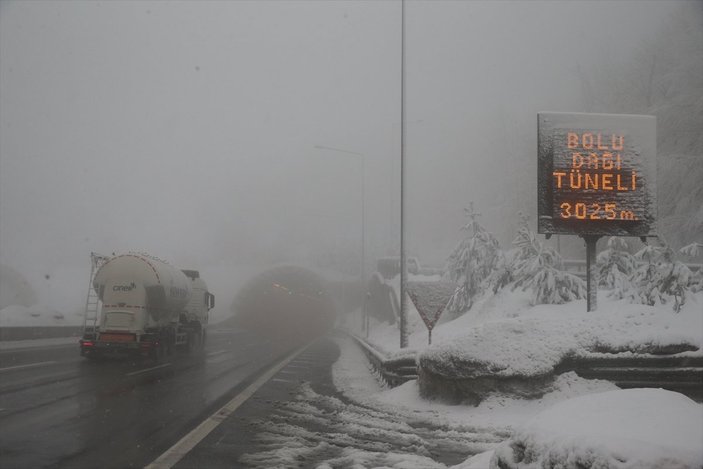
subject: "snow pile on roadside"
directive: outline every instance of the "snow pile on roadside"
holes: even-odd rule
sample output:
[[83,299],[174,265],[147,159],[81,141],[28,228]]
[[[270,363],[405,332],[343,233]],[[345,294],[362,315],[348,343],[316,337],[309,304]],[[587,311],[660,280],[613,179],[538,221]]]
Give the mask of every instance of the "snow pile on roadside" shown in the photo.
[[[584,301],[576,301],[562,305],[539,305],[522,312],[516,317],[504,317],[467,327],[462,334],[450,339],[450,334],[439,335],[444,341],[423,351],[419,357],[421,365],[438,374],[460,377],[495,376],[535,376],[547,374],[567,355],[583,356],[598,351],[619,351],[628,350],[638,353],[646,353],[673,346],[683,346],[694,351],[686,353],[697,355],[703,354],[703,317],[700,313],[703,308],[703,293],[692,295],[680,313],[673,313],[669,308],[630,304],[624,301],[607,301],[597,312],[586,313]],[[460,329],[459,324],[469,318],[453,321],[453,336]]]
[[[703,463],[703,407],[680,394],[656,389],[620,390],[610,382],[582,379],[572,372],[557,376],[552,390],[539,399],[532,400],[516,399],[496,394],[481,402],[477,407],[449,405],[425,400],[420,397],[416,380],[392,389],[376,384],[368,361],[356,344],[347,340],[340,340],[341,355],[333,368],[334,385],[347,397],[374,411],[404,416],[409,421],[428,421],[448,432],[459,431],[468,437],[482,435],[483,452],[469,457],[451,469],[487,469],[497,447],[506,467],[529,468],[542,467],[542,461],[560,462],[568,468],[567,462],[592,457],[604,462],[603,468],[700,468]],[[523,455],[529,454],[533,462],[528,465],[527,459],[508,465],[506,461],[516,458],[516,448],[524,447]],[[487,434],[505,440],[511,433],[513,438],[501,444],[491,444]],[[672,455],[676,458],[670,460],[656,459],[655,455]]]
[[415,412],[426,412],[431,413],[441,420],[455,424],[469,424],[490,429],[494,431],[507,431],[526,422],[540,412],[559,402],[575,397],[619,389],[616,385],[604,380],[592,380],[580,378],[573,372],[567,372],[557,377],[549,392],[538,399],[528,400],[495,393],[480,403],[475,407],[471,406],[451,405],[424,399],[420,396],[417,380],[413,380],[395,388],[380,391],[371,398],[375,403],[396,408],[400,407]]
[[79,313],[65,314],[58,311],[51,311],[44,307],[37,305],[29,307],[18,305],[11,305],[0,310],[0,327],[41,327],[64,326],[78,326],[82,324],[82,318]]
[[79,337],[74,336],[72,337],[60,337],[56,338],[34,339],[4,341],[0,341],[0,350],[11,350],[33,348],[53,347],[57,346],[72,345],[77,346]]
[[417,381],[411,381],[392,389],[380,384],[364,354],[358,346],[350,340],[339,339],[340,357],[333,367],[333,380],[336,388],[348,398],[366,408],[389,415],[396,415],[408,422],[430,422],[450,435],[462,435],[467,439],[465,447],[479,453],[458,465],[454,469],[486,469],[493,449],[508,437],[512,429],[522,425],[541,412],[555,404],[570,398],[619,389],[608,381],[582,379],[572,372],[563,374],[556,379],[552,390],[540,399],[530,400],[516,399],[496,394],[481,402],[477,407],[449,405],[420,398]]
[[657,389],[631,389],[594,394],[573,399],[557,404],[537,416],[496,449],[491,467],[520,468],[547,467],[562,467],[643,468],[699,468],[703,466],[703,406],[678,393]]

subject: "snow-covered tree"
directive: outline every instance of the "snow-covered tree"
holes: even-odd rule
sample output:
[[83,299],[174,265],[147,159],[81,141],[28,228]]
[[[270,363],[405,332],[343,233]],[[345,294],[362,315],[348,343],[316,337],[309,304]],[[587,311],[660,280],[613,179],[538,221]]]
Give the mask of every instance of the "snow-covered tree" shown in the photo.
[[607,289],[612,289],[611,295],[622,299],[631,286],[630,278],[637,266],[635,257],[628,252],[628,244],[622,237],[610,237],[607,242],[607,249],[598,254],[597,259],[597,269],[599,277],[599,285]]
[[681,2],[667,19],[662,20],[662,27],[640,43],[636,54],[629,59],[612,61],[603,53],[603,59],[578,73],[583,86],[585,112],[593,112],[655,115],[657,119],[657,178],[659,223],[660,229],[672,246],[683,246],[698,238],[703,229],[703,186],[700,182],[703,177],[703,85],[703,57],[701,46],[703,42],[703,2]]
[[[703,244],[695,242],[683,247],[679,251],[680,253],[689,258],[694,259],[703,255]],[[699,267],[697,271],[691,274],[689,281],[689,288],[694,292],[703,291],[703,267]]]
[[673,250],[664,242],[660,239],[661,246],[647,245],[635,254],[635,258],[642,263],[634,272],[631,279],[632,287],[629,293],[630,300],[653,306],[657,304],[665,304],[673,298],[673,310],[678,313],[685,303],[691,271],[688,267],[676,260]]
[[561,263],[560,256],[556,251],[540,242],[529,226],[529,218],[522,215],[522,223],[513,244],[517,247],[517,253],[511,265],[512,275],[515,281],[514,288],[530,289],[533,291],[532,304],[561,304],[573,300],[585,298],[586,290],[583,280],[572,274],[560,270],[556,267]]
[[485,290],[488,284],[488,279],[494,271],[502,254],[499,243],[494,235],[486,230],[478,221],[480,214],[474,210],[473,201],[469,208],[465,209],[466,215],[469,219],[468,223],[461,228],[467,234],[457,245],[449,257],[447,264],[447,272],[451,281],[455,282],[458,286],[448,305],[448,310],[457,313],[463,313],[471,307],[473,300],[477,295]]

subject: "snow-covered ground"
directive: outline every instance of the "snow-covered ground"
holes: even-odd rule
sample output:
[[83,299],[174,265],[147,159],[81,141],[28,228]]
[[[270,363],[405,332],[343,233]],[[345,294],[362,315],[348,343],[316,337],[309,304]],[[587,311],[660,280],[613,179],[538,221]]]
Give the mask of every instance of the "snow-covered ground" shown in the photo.
[[[412,303],[408,302],[410,336],[408,349],[400,351],[398,326],[372,321],[368,341],[389,355],[417,352],[427,357],[438,360],[451,356],[482,363],[503,374],[515,374],[532,375],[547,372],[565,355],[571,353],[586,355],[597,349],[624,350],[642,352],[672,345],[688,344],[700,350],[686,353],[693,355],[703,355],[703,292],[689,294],[685,305],[679,313],[674,313],[669,305],[648,306],[610,298],[607,291],[599,291],[597,312],[586,313],[585,299],[559,305],[530,305],[530,292],[505,288],[495,295],[488,295],[478,301],[468,313],[456,319],[439,324],[433,331],[433,345],[428,347],[427,330]],[[351,320],[352,325],[361,321]]]
[[[581,379],[573,373],[566,373],[557,378],[553,391],[536,400],[513,399],[507,396],[495,395],[475,407],[443,404],[420,398],[416,380],[392,389],[382,386],[371,370],[367,358],[352,341],[340,340],[341,354],[333,369],[334,385],[349,399],[360,404],[358,408],[391,418],[415,422],[432,422],[433,427],[443,429],[434,438],[450,435],[467,439],[467,444],[478,435],[484,436],[474,447],[477,451],[483,446],[484,450],[452,468],[457,469],[488,469],[495,460],[495,450],[505,461],[516,462],[516,448],[527,447],[527,458],[513,466],[527,469],[543,467],[541,463],[547,458],[556,465],[547,467],[579,467],[569,462],[578,461],[603,461],[602,468],[700,468],[703,460],[703,407],[680,394],[661,390],[620,390],[613,384],[605,381]],[[390,453],[386,455],[378,451],[355,451],[350,448],[349,455],[355,467],[444,468],[444,464],[428,459],[427,455]],[[493,443],[489,435],[499,438],[509,434],[510,438],[499,444]]]
[[73,345],[78,346],[79,337],[59,337],[55,338],[31,339],[22,340],[0,341],[0,350],[11,350],[31,348],[42,348],[58,346]]
[[[508,432],[513,436],[497,449],[504,467],[537,468],[547,461],[549,467],[577,467],[575,462],[598,462],[603,468],[673,467],[700,468],[703,464],[703,406],[678,393],[648,389],[620,390],[611,382],[583,379],[570,372],[557,377],[549,392],[538,399],[526,400],[495,393],[476,406],[447,405],[421,399],[416,380],[392,389],[373,389],[364,355],[345,347],[335,370],[335,383],[345,394],[372,407],[424,417],[456,427],[471,426],[493,434]],[[530,376],[548,373],[566,355],[588,356],[603,350],[631,355],[683,345],[690,350],[683,355],[703,355],[703,292],[689,294],[682,310],[675,314],[669,304],[649,306],[611,298],[606,290],[598,293],[598,311],[587,313],[585,299],[560,305],[530,305],[531,292],[506,288],[495,295],[487,295],[477,301],[469,312],[456,319],[446,318],[433,330],[433,346],[427,344],[427,331],[414,306],[409,302],[409,348],[400,350],[398,326],[372,321],[368,341],[391,357],[412,353],[459,375],[465,370],[450,363],[464,363],[494,374]],[[492,449],[455,467],[466,469],[484,469],[498,466]],[[350,324],[361,324],[355,318]]]
[[501,462],[499,467],[518,468],[545,467],[583,467],[648,469],[663,468],[703,468],[703,407],[679,393],[658,389],[630,389],[606,392],[584,396],[559,403],[538,415],[498,448],[493,463]]
[[11,305],[0,310],[0,327],[42,327],[65,326],[80,326],[83,322],[82,312],[75,312],[68,313],[52,310],[40,305],[36,305],[29,307],[17,305]]

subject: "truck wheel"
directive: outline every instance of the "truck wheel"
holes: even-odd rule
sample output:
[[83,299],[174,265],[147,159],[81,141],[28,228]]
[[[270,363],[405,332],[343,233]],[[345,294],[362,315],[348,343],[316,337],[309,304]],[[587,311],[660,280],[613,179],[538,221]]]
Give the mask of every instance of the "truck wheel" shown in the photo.
[[194,348],[194,344],[195,336],[192,332],[188,331],[187,336],[186,344],[184,344],[184,350],[187,355],[191,354]]
[[101,360],[102,360],[102,356],[99,353],[95,352],[89,352],[83,355],[87,360],[87,362],[97,362]]
[[151,359],[157,364],[161,363],[163,361],[165,354],[165,349],[164,345],[161,341],[158,346],[152,349],[151,354]]

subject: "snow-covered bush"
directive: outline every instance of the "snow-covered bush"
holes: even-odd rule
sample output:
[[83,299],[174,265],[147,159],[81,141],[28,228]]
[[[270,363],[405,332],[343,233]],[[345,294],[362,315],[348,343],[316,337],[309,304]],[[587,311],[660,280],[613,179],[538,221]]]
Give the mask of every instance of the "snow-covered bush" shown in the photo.
[[680,262],[675,260],[674,252],[667,244],[660,239],[661,246],[647,245],[635,254],[635,258],[642,263],[633,273],[631,280],[632,286],[628,295],[633,302],[638,302],[652,306],[659,304],[665,304],[673,298],[673,310],[678,313],[685,302],[691,272],[689,268]]
[[499,244],[495,236],[480,225],[477,219],[480,214],[475,211],[472,202],[469,209],[465,209],[469,222],[461,228],[467,234],[457,245],[449,257],[446,269],[450,280],[458,285],[457,289],[448,304],[448,309],[455,313],[463,313],[471,307],[474,298],[486,289],[488,279],[494,271],[502,255]]
[[631,287],[630,278],[637,266],[636,259],[628,251],[628,246],[626,241],[620,237],[610,237],[607,242],[607,249],[598,254],[597,259],[597,267],[599,282],[599,286],[612,290],[611,295],[617,298],[623,298],[625,294]]
[[517,252],[509,270],[514,280],[514,288],[520,287],[524,290],[530,289],[533,291],[532,304],[561,304],[573,300],[585,298],[586,292],[583,280],[572,274],[559,270],[556,266],[562,262],[558,253],[540,242],[533,231],[529,227],[528,218],[523,215],[521,225],[513,243],[517,248]]
[[[697,258],[703,255],[703,244],[695,242],[683,247],[678,251],[683,255],[692,259]],[[689,287],[693,293],[694,292],[703,291],[703,267],[699,267],[697,271],[690,276],[689,283]]]

